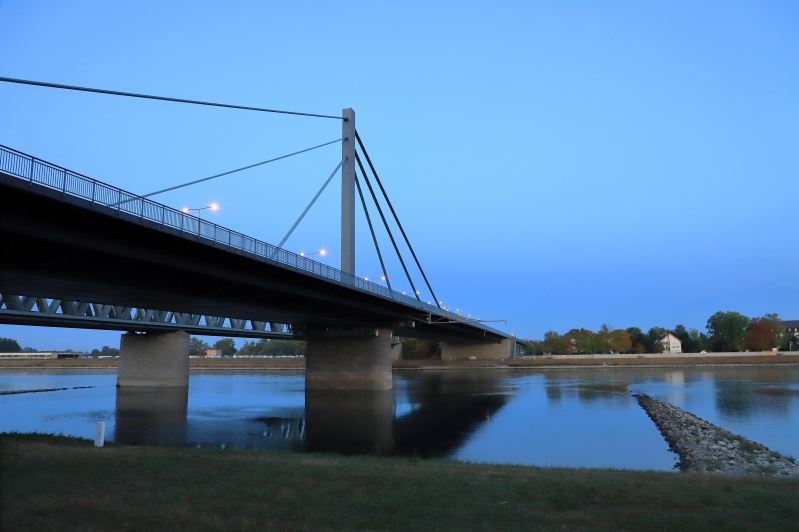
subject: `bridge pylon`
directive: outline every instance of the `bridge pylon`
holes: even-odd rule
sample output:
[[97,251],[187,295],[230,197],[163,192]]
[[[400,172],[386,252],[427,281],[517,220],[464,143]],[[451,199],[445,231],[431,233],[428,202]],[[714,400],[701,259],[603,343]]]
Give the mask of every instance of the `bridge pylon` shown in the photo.
[[343,118],[342,123],[342,158],[345,158],[342,167],[341,226],[341,271],[355,276],[355,145],[356,141],[355,132],[355,112],[350,107],[342,111]]

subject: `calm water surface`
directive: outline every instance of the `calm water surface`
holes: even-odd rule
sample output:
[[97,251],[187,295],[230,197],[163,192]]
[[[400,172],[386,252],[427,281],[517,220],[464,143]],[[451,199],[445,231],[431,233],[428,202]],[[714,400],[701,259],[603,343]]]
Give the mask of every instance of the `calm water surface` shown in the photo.
[[0,431],[42,431],[92,438],[95,421],[106,421],[106,439],[130,443],[272,449],[306,452],[395,455],[519,464],[673,470],[676,457],[630,393],[644,392],[678,406],[732,432],[746,436],[781,453],[799,457],[799,367],[758,367],[750,368],[714,368],[578,369],[523,371],[395,371],[393,392],[305,392],[303,373],[269,372],[192,372],[188,391],[155,389],[117,390],[115,371],[0,369],[0,391],[89,386],[96,388],[0,396]]

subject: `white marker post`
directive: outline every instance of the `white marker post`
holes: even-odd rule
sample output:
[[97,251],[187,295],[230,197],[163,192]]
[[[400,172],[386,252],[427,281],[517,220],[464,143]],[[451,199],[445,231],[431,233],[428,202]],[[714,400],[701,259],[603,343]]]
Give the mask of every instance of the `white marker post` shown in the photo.
[[94,445],[96,447],[104,447],[105,427],[105,422],[97,422],[95,426],[95,430]]

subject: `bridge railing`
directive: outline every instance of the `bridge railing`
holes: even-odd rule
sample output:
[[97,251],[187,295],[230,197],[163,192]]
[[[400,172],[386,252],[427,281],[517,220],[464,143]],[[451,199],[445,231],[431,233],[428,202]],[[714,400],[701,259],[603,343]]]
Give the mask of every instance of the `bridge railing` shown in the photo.
[[[347,286],[382,296],[428,312],[449,317],[457,321],[463,320],[458,315],[438,308],[409,296],[302,256],[223,227],[195,216],[150,200],[7,147],[0,145],[0,170],[9,175],[59,191],[63,194],[78,197],[106,207],[178,230],[186,236],[195,235],[200,241],[204,240],[246,252],[266,260]],[[476,323],[470,324],[494,332],[492,328]]]

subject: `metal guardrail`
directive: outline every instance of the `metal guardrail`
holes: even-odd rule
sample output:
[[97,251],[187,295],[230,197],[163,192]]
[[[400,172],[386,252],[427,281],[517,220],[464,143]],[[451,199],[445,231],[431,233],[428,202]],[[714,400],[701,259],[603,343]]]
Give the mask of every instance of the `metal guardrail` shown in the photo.
[[182,234],[222,245],[234,250],[246,252],[264,261],[276,263],[294,270],[326,279],[341,285],[378,295],[436,315],[448,317],[453,321],[466,323],[501,336],[507,335],[490,327],[466,320],[459,315],[419,301],[412,297],[376,284],[326,265],[175,209],[139,196],[8,147],[0,145],[0,171],[26,181],[47,187],[75,197],[159,224],[164,227],[180,230]]

